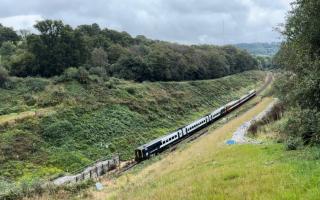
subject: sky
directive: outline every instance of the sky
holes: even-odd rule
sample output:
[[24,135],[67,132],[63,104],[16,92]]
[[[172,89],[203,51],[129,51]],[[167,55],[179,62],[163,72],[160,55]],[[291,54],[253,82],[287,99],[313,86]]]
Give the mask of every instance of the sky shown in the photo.
[[274,30],[279,24],[284,23],[286,14],[290,9],[290,3],[294,0],[0,0],[0,23],[15,29],[28,29],[32,30],[33,24],[37,21],[45,19],[59,19],[66,23],[75,27],[81,24],[88,24],[97,23],[101,26],[120,31],[125,31],[133,36],[140,35],[144,35],[149,38],[187,44],[215,44],[219,45],[240,43],[263,42],[272,42],[281,40],[281,35]]

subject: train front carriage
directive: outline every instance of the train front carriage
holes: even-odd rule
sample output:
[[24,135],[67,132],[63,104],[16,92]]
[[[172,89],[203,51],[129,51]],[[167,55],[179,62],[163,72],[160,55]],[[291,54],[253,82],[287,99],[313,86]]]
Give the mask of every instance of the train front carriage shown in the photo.
[[137,148],[135,151],[135,160],[137,161],[141,161],[145,159],[146,159],[145,153],[144,149],[140,148]]

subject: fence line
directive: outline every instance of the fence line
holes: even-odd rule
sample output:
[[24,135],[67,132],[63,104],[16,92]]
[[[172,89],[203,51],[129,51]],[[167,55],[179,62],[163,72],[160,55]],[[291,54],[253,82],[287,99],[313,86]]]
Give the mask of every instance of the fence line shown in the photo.
[[108,172],[116,168],[120,165],[120,161],[119,156],[116,156],[112,158],[113,159],[98,162],[93,165],[86,168],[81,172],[77,174],[73,175],[66,176],[60,177],[52,181],[54,185],[60,185],[72,183],[76,183],[81,181],[89,179],[96,178],[107,173]]

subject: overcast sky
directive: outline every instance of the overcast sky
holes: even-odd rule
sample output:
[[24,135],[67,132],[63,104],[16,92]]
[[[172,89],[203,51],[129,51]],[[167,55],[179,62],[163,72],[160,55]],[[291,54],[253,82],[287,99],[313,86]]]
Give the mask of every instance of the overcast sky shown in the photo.
[[43,19],[60,19],[73,26],[84,24],[98,23],[102,27],[106,27],[121,31],[125,31],[134,36],[139,35],[144,35],[150,38],[170,41],[188,44],[198,44],[202,43],[215,44],[226,44],[246,42],[271,42],[280,40],[280,35],[273,30],[277,25],[284,22],[285,16],[290,7],[291,0],[0,0],[0,22],[4,25],[13,27],[16,29],[31,29],[35,21]]

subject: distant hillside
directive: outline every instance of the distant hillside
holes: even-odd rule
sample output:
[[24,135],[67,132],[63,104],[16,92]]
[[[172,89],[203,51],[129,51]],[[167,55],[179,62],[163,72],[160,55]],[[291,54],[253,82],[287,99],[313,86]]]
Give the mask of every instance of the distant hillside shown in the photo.
[[235,46],[241,49],[247,50],[250,54],[260,56],[271,56],[275,55],[278,51],[280,47],[281,42],[273,42],[271,43],[244,43],[236,44]]

